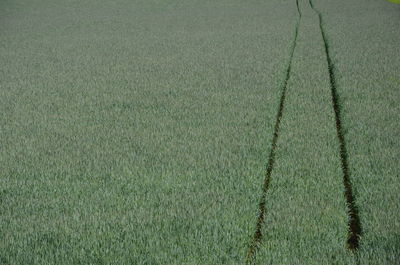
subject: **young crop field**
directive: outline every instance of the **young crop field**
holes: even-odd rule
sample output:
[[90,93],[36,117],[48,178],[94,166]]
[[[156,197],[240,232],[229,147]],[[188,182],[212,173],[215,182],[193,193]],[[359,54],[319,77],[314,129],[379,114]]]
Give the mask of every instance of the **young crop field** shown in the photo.
[[351,265],[400,264],[400,5],[383,0],[41,0],[0,0],[0,265],[46,264],[231,265],[246,264],[309,265],[336,264]]

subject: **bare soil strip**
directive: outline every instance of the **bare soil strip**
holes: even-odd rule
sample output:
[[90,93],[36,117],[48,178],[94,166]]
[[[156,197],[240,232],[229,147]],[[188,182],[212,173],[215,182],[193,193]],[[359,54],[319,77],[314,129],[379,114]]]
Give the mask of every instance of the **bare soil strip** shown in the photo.
[[309,0],[311,8],[318,14],[319,20],[319,25],[324,43],[326,56],[328,64],[333,106],[335,115],[337,134],[339,142],[340,148],[341,165],[343,173],[344,194],[347,202],[348,214],[349,218],[348,225],[348,231],[347,248],[353,251],[357,250],[359,246],[359,241],[362,230],[354,195],[353,193],[349,170],[347,150],[342,127],[340,107],[339,100],[339,96],[336,88],[336,84],[334,72],[334,66],[329,51],[329,46],[323,24],[322,16],[320,12],[314,8],[312,0]]
[[288,66],[286,70],[286,75],[282,87],[282,92],[278,111],[276,119],[271,147],[264,181],[261,198],[260,198],[258,215],[255,232],[250,246],[248,251],[246,264],[252,264],[259,246],[262,239],[262,226],[264,222],[265,216],[265,212],[266,196],[269,186],[271,175],[273,168],[275,157],[275,152],[279,135],[279,128],[283,113],[288,81],[290,77],[292,62],[297,40],[298,32],[299,25],[301,17],[301,13],[299,7],[298,0],[296,0],[297,8],[299,16],[295,29],[295,34],[293,42]]

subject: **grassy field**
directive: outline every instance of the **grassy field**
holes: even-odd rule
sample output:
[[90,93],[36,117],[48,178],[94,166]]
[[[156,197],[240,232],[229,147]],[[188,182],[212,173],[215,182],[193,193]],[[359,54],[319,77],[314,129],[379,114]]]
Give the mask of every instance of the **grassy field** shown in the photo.
[[400,180],[400,166],[399,162],[400,152],[400,108],[398,103],[400,99],[400,54],[399,50],[400,36],[400,6],[384,1],[364,1],[361,6],[359,1],[353,0],[339,3],[331,1],[315,1],[315,5],[322,12],[335,66],[334,72],[337,77],[337,86],[343,106],[343,122],[346,129],[346,137],[350,169],[362,226],[362,234],[359,255],[359,264],[398,264],[400,259]]
[[296,22],[296,7],[292,1],[176,1],[101,1],[40,1],[2,1],[1,90],[1,150],[0,161],[1,183],[1,236],[0,251],[3,263],[12,264],[238,264],[243,262],[255,224],[260,189],[275,117]]
[[301,15],[299,26],[299,31],[293,58],[292,68],[288,84],[284,110],[282,117],[278,143],[276,149],[275,167],[271,175],[270,186],[267,193],[266,206],[267,217],[263,228],[265,232],[260,249],[256,257],[257,264],[351,264],[353,259],[345,247],[347,226],[346,203],[343,193],[342,175],[339,145],[336,132],[334,111],[332,101],[327,60],[317,14],[312,9],[308,1],[299,1],[299,8]]
[[[396,264],[400,258],[399,159],[400,153],[400,64],[400,6],[381,0],[297,0],[202,0],[0,0],[0,264],[225,264]],[[360,246],[354,253],[346,248],[349,225],[349,202],[345,195],[346,169],[361,225]]]

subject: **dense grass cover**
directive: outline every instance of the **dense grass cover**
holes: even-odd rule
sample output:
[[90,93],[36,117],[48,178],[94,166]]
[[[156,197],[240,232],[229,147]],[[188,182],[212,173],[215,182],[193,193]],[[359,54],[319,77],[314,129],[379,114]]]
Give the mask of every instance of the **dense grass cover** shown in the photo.
[[1,195],[0,252],[1,262],[7,264],[238,264],[243,263],[254,228],[264,168],[270,142],[296,20],[296,7],[292,1],[101,1],[86,0],[70,1],[1,1],[0,92],[0,173]]
[[[249,261],[256,264],[395,264],[400,258],[399,196],[400,192],[398,159],[400,147],[399,105],[400,67],[398,48],[400,41],[400,6],[381,0],[313,0],[314,11],[307,0],[216,0],[212,1],[190,0],[1,0],[0,8],[0,264],[244,264],[254,239],[261,198],[265,195],[265,214],[255,255]],[[330,73],[334,76],[351,184],[362,227],[359,250],[352,252],[345,248],[348,234],[348,205],[344,193],[341,141],[337,131]],[[270,153],[274,154],[268,189],[262,190]],[[278,117],[280,121],[279,131],[274,128]]]

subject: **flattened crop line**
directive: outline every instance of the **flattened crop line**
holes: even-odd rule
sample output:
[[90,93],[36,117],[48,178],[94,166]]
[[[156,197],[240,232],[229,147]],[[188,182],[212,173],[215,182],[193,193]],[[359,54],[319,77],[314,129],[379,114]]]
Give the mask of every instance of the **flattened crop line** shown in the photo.
[[342,127],[339,100],[334,72],[334,66],[331,59],[326,34],[323,27],[322,16],[320,12],[315,9],[311,0],[309,0],[310,6],[319,16],[319,25],[324,43],[330,79],[332,99],[336,122],[337,135],[339,139],[341,163],[343,174],[344,191],[347,204],[349,221],[348,222],[348,231],[347,246],[349,250],[354,251],[358,249],[359,245],[359,240],[361,232],[361,225],[356,204],[355,203],[355,199],[352,188],[348,166],[348,156]]
[[299,25],[301,17],[301,13],[299,7],[298,0],[296,0],[297,8],[299,16],[296,24],[294,40],[293,39],[291,50],[288,66],[286,70],[286,75],[282,86],[282,90],[278,112],[276,116],[276,119],[271,147],[263,186],[261,198],[260,198],[258,215],[255,232],[253,236],[252,241],[249,248],[247,256],[246,264],[252,264],[255,260],[255,256],[260,244],[262,237],[262,226],[264,222],[265,214],[266,195],[269,187],[270,180],[275,158],[275,151],[279,135],[279,129],[284,107],[288,81],[290,77],[291,68],[294,52],[296,45]]

